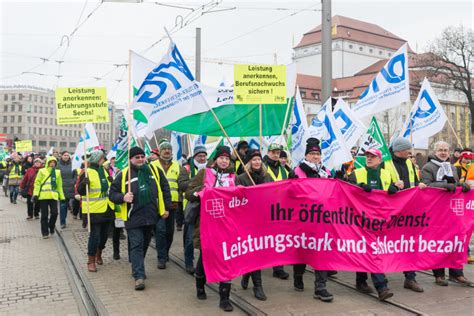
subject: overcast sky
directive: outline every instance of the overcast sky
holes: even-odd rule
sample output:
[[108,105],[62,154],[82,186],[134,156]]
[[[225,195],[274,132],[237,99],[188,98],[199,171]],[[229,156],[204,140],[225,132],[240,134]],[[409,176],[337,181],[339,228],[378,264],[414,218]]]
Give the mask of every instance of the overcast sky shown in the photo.
[[[178,8],[156,4],[148,0],[140,4],[118,3],[102,3],[96,0],[80,1],[1,1],[0,85],[28,84],[53,89],[57,86],[107,86],[109,99],[124,104],[128,97],[128,70],[119,64],[128,63],[128,49],[133,50],[157,62],[166,51],[169,43],[166,39],[151,47],[153,43],[163,38],[165,34],[163,27],[172,30],[177,20],[179,25],[182,16],[189,24],[171,35],[190,66],[194,71],[195,27],[202,27],[202,82],[212,85],[217,85],[224,80],[231,84],[233,73],[232,63],[291,63],[292,47],[297,44],[305,32],[320,24],[321,16],[321,1],[222,1],[209,12],[201,16],[199,6],[213,1],[208,0],[192,1],[157,1],[162,4],[182,6]],[[473,1],[389,1],[385,0],[363,1],[342,1],[332,0],[332,15],[342,15],[376,24],[408,41],[413,50],[422,52],[427,46],[446,26],[462,24],[469,28],[473,27]],[[60,46],[62,35],[70,35],[69,47],[65,38]]]

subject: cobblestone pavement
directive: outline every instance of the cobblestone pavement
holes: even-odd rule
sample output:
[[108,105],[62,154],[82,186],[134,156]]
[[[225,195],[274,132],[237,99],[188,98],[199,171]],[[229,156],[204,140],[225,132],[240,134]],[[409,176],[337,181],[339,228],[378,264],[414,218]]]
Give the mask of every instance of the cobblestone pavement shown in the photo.
[[[39,229],[39,221],[27,222],[24,217],[26,207],[23,203],[13,206],[4,198],[0,198],[0,252],[1,277],[0,302],[0,314],[44,314],[53,315],[78,314],[79,310],[69,283],[60,251],[53,239],[42,241]],[[156,251],[150,247],[146,259],[147,289],[142,292],[134,291],[130,265],[128,262],[126,241],[121,241],[121,260],[112,260],[111,237],[104,251],[104,266],[98,266],[99,271],[95,273],[87,273],[86,264],[87,231],[81,228],[81,222],[68,214],[68,227],[61,231],[71,254],[75,257],[81,271],[93,288],[93,294],[110,315],[223,315],[218,306],[218,295],[207,289],[208,301],[198,301],[195,297],[194,279],[172,262],[168,263],[166,270],[157,270]],[[268,300],[263,302],[255,299],[250,285],[248,290],[243,290],[240,286],[240,278],[233,280],[232,293],[270,315],[406,315],[412,313],[387,303],[379,302],[376,298],[361,294],[340,284],[328,281],[328,290],[336,297],[331,305],[312,298],[314,277],[310,272],[305,274],[305,292],[294,292],[292,279],[280,280],[272,277],[270,268],[263,272],[263,283]],[[445,315],[449,314],[474,315],[474,289],[462,287],[452,283],[447,287],[434,286],[433,277],[420,272],[417,277],[418,282],[425,288],[425,293],[414,293],[403,288],[403,273],[388,274],[389,285],[395,294],[391,301],[413,308],[427,315]],[[179,258],[183,258],[182,241],[182,232],[176,232],[172,252]],[[354,285],[354,273],[339,272],[337,280]],[[474,279],[474,265],[465,265],[465,274],[470,279]],[[234,315],[244,314],[236,308]],[[292,267],[285,267],[287,272],[292,273]],[[43,256],[48,252],[51,256]]]
[[46,240],[42,239],[40,231],[39,220],[26,221],[26,204],[19,201],[17,205],[10,204],[8,198],[1,196],[0,201],[0,315],[79,315],[80,311],[77,305],[64,265],[64,260],[59,247],[55,240],[56,236]]

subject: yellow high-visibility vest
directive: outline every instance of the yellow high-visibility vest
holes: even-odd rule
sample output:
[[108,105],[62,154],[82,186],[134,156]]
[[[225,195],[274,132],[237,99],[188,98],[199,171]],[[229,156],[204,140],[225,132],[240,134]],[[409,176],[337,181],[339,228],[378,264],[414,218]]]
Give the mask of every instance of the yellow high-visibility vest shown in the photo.
[[[392,180],[390,172],[384,169],[380,169],[380,179],[382,183],[382,187],[384,191],[387,191],[389,187],[392,182]],[[366,168],[359,168],[354,171],[356,177],[357,183],[362,183],[367,184],[367,175],[368,173]]]
[[[90,182],[89,193],[89,211],[92,215],[92,213],[105,213],[109,205],[112,210],[116,206],[109,199],[108,194],[105,196],[101,196],[101,183],[99,175],[97,171],[93,169],[89,168],[88,171],[88,177]],[[81,208],[83,214],[87,213],[87,206]],[[82,196],[83,203],[87,203],[86,196]],[[110,188],[110,183],[107,178],[107,180]],[[102,166],[99,168],[103,168]]]
[[155,166],[162,170],[166,177],[168,181],[170,189],[172,202],[179,202],[178,181],[178,179],[180,171],[180,165],[178,161],[172,161],[172,163],[167,172],[164,171],[164,169],[161,164],[160,160],[158,159],[151,163]]
[[[384,169],[390,172],[391,177],[393,182],[397,182],[400,178],[396,169],[392,160],[392,162],[389,163],[385,162]],[[406,164],[408,169],[409,175],[410,188],[415,186],[415,169],[413,164],[410,159],[406,159]]]

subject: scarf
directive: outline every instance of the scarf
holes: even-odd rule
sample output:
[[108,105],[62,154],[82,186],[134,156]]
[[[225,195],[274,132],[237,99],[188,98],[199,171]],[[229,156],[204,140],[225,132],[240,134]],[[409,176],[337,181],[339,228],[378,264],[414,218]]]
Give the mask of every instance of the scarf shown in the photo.
[[249,172],[256,185],[264,183],[265,177],[263,173],[263,169],[261,168],[258,170],[251,169],[250,172]]
[[302,164],[304,164],[308,166],[312,171],[313,172],[319,176],[319,178],[328,178],[329,176],[329,175],[321,163],[318,164],[312,163],[304,159],[302,162]]
[[56,175],[56,168],[51,168],[51,176],[50,174],[51,182],[51,188],[54,192],[57,188],[57,184]]
[[367,168],[366,166],[367,174],[367,184],[373,189],[379,189],[379,190],[383,189],[380,177],[380,173],[381,167],[379,166],[375,168]]
[[436,177],[436,181],[441,181],[454,179],[453,173],[452,171],[451,164],[449,161],[441,162],[437,160],[433,159],[430,161],[432,162],[439,167]]
[[230,181],[231,180],[230,173],[226,173],[223,171],[218,171],[214,169],[212,169],[212,173],[216,176],[216,182],[214,187],[229,187],[231,186]]
[[151,180],[153,177],[149,166],[145,164],[139,167],[137,165],[138,175],[137,174],[138,182],[138,205],[139,207],[144,206],[149,203],[151,202],[150,189]]
[[202,170],[202,169],[206,168],[207,162],[207,161],[203,163],[201,163],[197,162],[194,158],[193,160],[193,164],[198,170]]
[[92,164],[91,162],[90,168],[98,172],[99,177],[101,186],[101,195],[99,196],[103,197],[107,196],[107,191],[108,193],[109,186],[105,170],[102,166],[100,166],[97,164]]

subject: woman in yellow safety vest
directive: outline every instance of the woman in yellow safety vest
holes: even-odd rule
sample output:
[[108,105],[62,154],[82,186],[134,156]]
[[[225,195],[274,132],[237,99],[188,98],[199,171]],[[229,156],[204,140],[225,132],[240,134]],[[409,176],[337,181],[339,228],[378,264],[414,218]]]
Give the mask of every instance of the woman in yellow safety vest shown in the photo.
[[[89,272],[97,272],[96,264],[103,265],[102,252],[107,241],[109,228],[114,220],[114,209],[115,205],[109,199],[109,189],[112,179],[108,174],[103,165],[105,161],[105,156],[103,150],[95,150],[90,154],[89,163],[89,167],[87,170],[87,177],[85,172],[81,175],[77,192],[82,196],[82,201],[83,205],[82,210],[83,216],[87,216],[87,213],[90,213],[90,229],[87,254],[88,256],[87,267]],[[88,197],[86,197],[87,189],[88,187]]]
[[13,204],[17,204],[17,198],[19,191],[19,186],[23,177],[22,167],[20,162],[20,158],[22,158],[18,155],[13,156],[13,160],[9,166],[7,170],[8,180],[8,187],[10,194],[10,202]]
[[45,167],[39,170],[34,183],[33,200],[34,203],[39,203],[41,212],[41,231],[44,239],[48,238],[49,234],[53,235],[58,214],[58,202],[65,199],[62,187],[62,180],[60,171],[56,169],[57,163],[57,159],[51,155],[46,161]]

